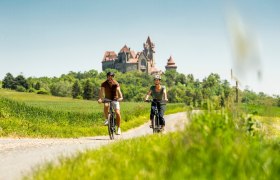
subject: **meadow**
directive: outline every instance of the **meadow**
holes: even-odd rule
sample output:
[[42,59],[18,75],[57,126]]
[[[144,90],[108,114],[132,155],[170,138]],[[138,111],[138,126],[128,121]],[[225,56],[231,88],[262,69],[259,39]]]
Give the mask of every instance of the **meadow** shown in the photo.
[[[241,105],[229,109],[210,111],[195,115],[189,114],[190,122],[183,132],[178,132],[145,136],[128,140],[121,140],[96,150],[90,150],[69,158],[60,158],[58,163],[48,163],[35,170],[31,176],[24,177],[24,179],[142,179],[277,179],[280,175],[280,138],[279,134],[280,120],[280,107],[257,105]],[[102,106],[95,101],[76,100],[69,98],[62,98],[45,95],[40,95],[29,93],[22,93],[0,89],[0,135],[6,137],[73,137],[103,135],[107,135],[107,130],[103,123]],[[122,102],[123,123],[122,127],[124,131],[148,121],[149,111],[149,103],[142,103]],[[167,114],[182,111],[187,111],[187,107],[182,104],[168,104]]]
[[261,132],[251,133],[242,116],[236,117],[231,112],[219,113],[214,113],[206,113],[194,116],[190,116],[191,122],[183,132],[170,133],[166,135],[151,135],[134,139],[120,141],[97,150],[90,150],[85,153],[81,153],[74,157],[70,158],[61,158],[59,164],[47,164],[35,171],[33,175],[24,179],[106,179],[186,179],[277,179],[280,175],[280,153],[279,136],[275,139],[266,139]]
[[[101,135],[107,135],[107,127],[102,125],[104,120],[103,111],[103,105],[97,103],[97,101],[80,100],[69,98],[56,97],[47,95],[40,95],[32,93],[15,92],[15,91],[0,89],[0,136],[21,137],[75,137]],[[150,105],[147,103],[125,102],[121,102],[122,124],[122,130],[124,131],[138,126],[148,121],[149,117]],[[166,114],[183,111],[187,108],[183,104],[168,104],[167,110]]]

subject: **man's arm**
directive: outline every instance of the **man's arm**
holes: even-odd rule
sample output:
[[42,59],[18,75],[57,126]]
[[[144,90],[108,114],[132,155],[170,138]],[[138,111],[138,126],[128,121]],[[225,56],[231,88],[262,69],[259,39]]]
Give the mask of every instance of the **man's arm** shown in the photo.
[[118,101],[122,101],[123,100],[123,96],[121,91],[120,88],[121,87],[117,87]]
[[101,87],[99,91],[99,96],[98,103],[102,103],[102,99],[104,94],[105,88],[103,87]]

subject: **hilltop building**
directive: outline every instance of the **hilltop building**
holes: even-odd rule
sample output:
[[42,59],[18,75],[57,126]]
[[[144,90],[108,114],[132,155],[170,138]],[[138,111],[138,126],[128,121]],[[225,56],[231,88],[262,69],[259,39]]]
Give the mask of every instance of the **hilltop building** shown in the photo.
[[102,69],[103,71],[109,68],[118,70],[119,71],[124,73],[130,71],[139,70],[137,71],[145,72],[149,74],[162,74],[162,71],[155,67],[155,60],[154,56],[155,50],[154,51],[155,46],[153,42],[151,40],[149,36],[143,46],[144,49],[140,52],[135,52],[125,45],[122,47],[118,54],[117,54],[113,51],[106,51],[103,58],[102,63]]

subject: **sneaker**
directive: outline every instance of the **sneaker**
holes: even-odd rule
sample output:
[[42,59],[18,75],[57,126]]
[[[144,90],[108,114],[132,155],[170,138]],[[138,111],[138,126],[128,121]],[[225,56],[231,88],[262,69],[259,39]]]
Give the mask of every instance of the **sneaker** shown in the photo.
[[108,125],[108,120],[105,120],[104,123],[105,126]]
[[117,129],[117,133],[115,134],[120,135],[121,135],[121,128],[119,126]]

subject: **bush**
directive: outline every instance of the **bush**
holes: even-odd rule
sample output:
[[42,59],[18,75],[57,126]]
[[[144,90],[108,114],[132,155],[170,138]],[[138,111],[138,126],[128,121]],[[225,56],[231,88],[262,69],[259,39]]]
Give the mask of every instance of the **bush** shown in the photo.
[[43,88],[42,88],[36,92],[38,93],[36,94],[44,94],[49,95],[51,93],[49,92]]
[[25,92],[26,90],[23,86],[19,85],[20,86],[16,86],[16,91],[21,92]]
[[32,88],[30,88],[26,91],[30,93],[35,93],[36,91],[36,89]]

